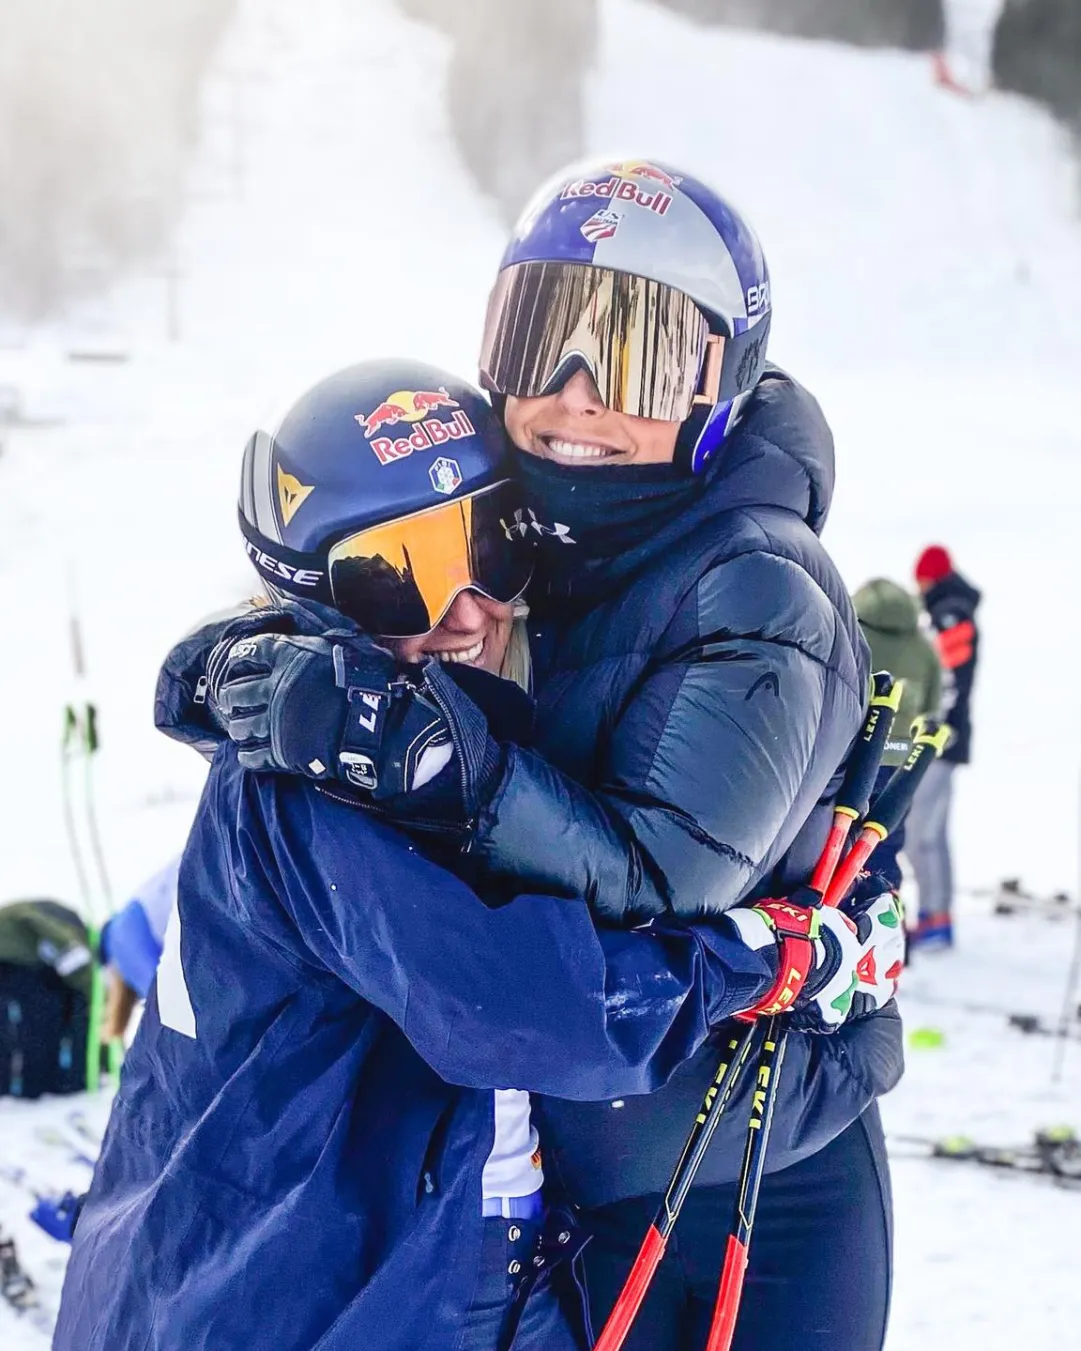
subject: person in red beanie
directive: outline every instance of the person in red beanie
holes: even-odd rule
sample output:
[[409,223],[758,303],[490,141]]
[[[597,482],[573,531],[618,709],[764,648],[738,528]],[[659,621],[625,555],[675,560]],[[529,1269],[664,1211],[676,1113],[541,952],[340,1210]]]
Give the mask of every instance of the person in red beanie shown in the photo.
[[920,921],[912,939],[922,948],[951,947],[953,942],[952,914],[953,878],[949,842],[949,822],[953,771],[957,765],[969,763],[971,750],[971,699],[978,653],[979,634],[975,617],[981,593],[956,571],[950,554],[942,545],[926,546],[915,563],[915,579],[936,636],[936,645],[945,676],[943,712],[955,738],[921,783],[909,815],[906,847],[919,888]]

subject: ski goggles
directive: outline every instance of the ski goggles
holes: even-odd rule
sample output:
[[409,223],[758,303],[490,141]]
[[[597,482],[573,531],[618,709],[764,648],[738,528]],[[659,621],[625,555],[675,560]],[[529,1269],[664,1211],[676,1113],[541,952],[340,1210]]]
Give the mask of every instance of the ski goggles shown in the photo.
[[480,363],[482,385],[499,394],[530,398],[553,392],[578,368],[589,372],[605,405],[612,410],[650,419],[684,421],[696,404],[715,404],[725,397],[721,384],[727,338],[710,332],[706,315],[688,295],[666,284],[635,275],[584,264],[528,261],[505,268],[499,275],[489,303]]
[[361,530],[331,546],[328,555],[329,586],[334,606],[376,636],[419,637],[435,629],[460,591],[472,588],[491,599],[510,603],[524,591],[532,572],[531,550],[515,528],[515,512],[520,506],[520,493],[513,483],[505,480],[488,488],[396,520]]

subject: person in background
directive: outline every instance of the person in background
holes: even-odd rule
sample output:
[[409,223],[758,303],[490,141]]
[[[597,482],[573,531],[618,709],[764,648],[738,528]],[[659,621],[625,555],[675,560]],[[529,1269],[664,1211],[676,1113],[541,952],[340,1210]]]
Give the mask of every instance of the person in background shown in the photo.
[[86,1050],[93,965],[85,924],[73,910],[52,899],[17,901],[0,906],[0,1096],[36,1098],[43,1094],[78,1093],[86,1084]]
[[910,812],[908,854],[915,872],[920,898],[920,921],[914,937],[921,948],[949,947],[953,944],[952,915],[953,878],[948,835],[953,771],[957,765],[969,763],[971,744],[971,699],[978,656],[979,635],[975,615],[982,595],[955,568],[950,555],[940,544],[926,547],[916,561],[915,579],[934,632],[939,657],[946,676],[942,711],[954,734],[953,740],[923,780]]
[[146,998],[162,954],[164,936],[169,917],[176,902],[180,859],[178,855],[156,874],[142,884],[126,905],[106,922],[101,933],[101,960],[109,969],[109,989],[107,1010],[102,1035],[105,1042],[124,1037],[136,1004]]
[[[904,682],[901,701],[875,789],[880,790],[895,768],[903,762],[911,748],[910,730],[914,719],[922,714],[937,715],[940,709],[942,690],[942,670],[935,648],[920,629],[920,612],[915,598],[894,581],[875,577],[856,591],[853,598],[860,627],[871,651],[873,669],[887,671]],[[905,825],[903,821],[875,851],[875,868],[895,890],[900,888],[902,876],[898,855],[904,845]]]

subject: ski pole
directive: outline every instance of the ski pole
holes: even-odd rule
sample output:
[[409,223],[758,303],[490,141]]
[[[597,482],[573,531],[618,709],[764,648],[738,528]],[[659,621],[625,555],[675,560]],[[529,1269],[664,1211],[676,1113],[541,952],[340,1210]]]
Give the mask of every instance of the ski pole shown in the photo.
[[[730,1039],[671,1177],[661,1203],[651,1223],[625,1283],[594,1347],[594,1351],[619,1351],[639,1311],[702,1160],[755,1042],[759,1042],[759,1055],[765,1053],[761,1034],[753,1021],[740,1036]],[[892,720],[892,713],[883,719],[881,701],[890,696],[894,681],[886,672],[874,677],[871,706],[847,772],[841,795],[845,807],[835,809],[834,823],[824,851],[835,848],[835,860],[842,848],[853,818],[848,804],[870,789]],[[860,763],[873,753],[877,757],[869,775]],[[835,831],[843,830],[842,834],[834,847]],[[845,792],[851,783],[853,792]]]
[[913,745],[907,759],[893,774],[877,800],[855,843],[834,874],[824,894],[823,904],[837,906],[845,897],[877,845],[899,825],[910,805],[915,792],[931,764],[944,751],[952,736],[950,728],[939,720],[921,716],[913,724]]
[[649,1227],[633,1266],[595,1345],[594,1351],[619,1351],[638,1313],[666,1247],[694,1178],[757,1037],[758,1028],[752,1023],[738,1036],[729,1039],[717,1071],[707,1091],[658,1209]]
[[[789,1029],[781,1012],[769,1017],[755,1074],[755,1086],[737,1189],[735,1215],[726,1246],[715,1309],[705,1351],[730,1351],[738,1316],[756,1210]],[[870,709],[865,725],[866,734],[858,741],[835,808],[835,821],[846,820],[843,834],[867,807],[871,787],[876,776],[893,721],[894,705],[887,703]],[[838,891],[826,869],[816,868],[814,876],[824,888],[823,905],[837,905],[848,888]],[[902,818],[910,800],[898,789],[894,794],[892,824],[873,836],[872,849]],[[882,797],[898,780],[910,795],[918,781],[911,775],[899,780],[905,766],[893,773]],[[890,686],[883,697],[892,694],[892,679],[887,676]],[[833,857],[836,866],[839,848]]]
[[1081,972],[1081,876],[1079,876],[1075,935],[1073,951],[1067,974],[1063,1003],[1057,1031],[1058,1040],[1054,1054],[1051,1079],[1052,1084],[1056,1084],[1060,1081],[1064,1064],[1069,1025],[1073,1010],[1074,995]]
[[[92,956],[86,1056],[86,1090],[95,1092],[100,1086],[102,1053],[101,1034],[105,1001],[105,982],[100,949],[101,928],[112,907],[112,893],[95,806],[93,764],[100,745],[96,707],[85,688],[86,667],[81,625],[72,571],[68,568],[69,632],[75,686],[72,701],[65,705],[61,748],[63,817],[82,900],[89,945]],[[96,876],[92,883],[83,845],[76,817],[72,762],[82,758],[81,804],[85,837]],[[123,1045],[115,1040],[108,1047],[108,1066],[114,1087],[118,1082]]]
[[890,673],[883,671],[874,673],[870,707],[837,802],[829,835],[812,877],[811,888],[823,896],[835,871],[852,825],[867,811],[875,779],[903,692],[903,681],[894,681]]

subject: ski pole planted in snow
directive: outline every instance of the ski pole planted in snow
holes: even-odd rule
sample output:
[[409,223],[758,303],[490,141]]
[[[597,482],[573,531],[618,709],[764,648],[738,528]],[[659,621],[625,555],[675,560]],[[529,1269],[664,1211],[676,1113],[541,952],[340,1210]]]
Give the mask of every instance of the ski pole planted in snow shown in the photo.
[[1079,876],[1078,902],[1074,946],[1067,974],[1066,986],[1057,1034],[1058,1038],[1052,1068],[1051,1084],[1057,1084],[1061,1078],[1065,1057],[1066,1043],[1079,977],[1081,977],[1081,874]]
[[[702,1160],[753,1047],[757,1046],[760,1073],[764,1057],[772,1056],[778,1047],[767,1044],[776,1018],[771,1018],[763,1030],[753,1021],[741,1035],[730,1039],[674,1170],[668,1186],[625,1283],[594,1347],[594,1351],[619,1351],[641,1307]],[[886,672],[875,675],[871,705],[847,771],[835,813],[833,827],[814,875],[828,880],[823,871],[823,860],[832,850],[834,867],[853,821],[864,811],[892,722],[895,704],[883,704],[892,699],[894,680]]]
[[[101,1033],[105,1000],[105,982],[100,957],[100,931],[112,908],[112,894],[97,817],[93,773],[94,758],[100,747],[96,707],[85,689],[86,670],[81,626],[73,580],[69,573],[69,628],[75,686],[72,699],[65,705],[61,749],[61,783],[64,823],[80,891],[93,965],[89,1006],[86,1063],[86,1085],[89,1092],[100,1088],[101,1054]],[[109,1046],[109,1067],[114,1084],[118,1079],[122,1047],[115,1042]],[[72,769],[81,761],[82,774],[76,777]],[[85,856],[88,852],[93,863],[93,876]]]

